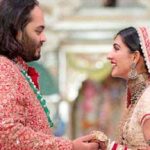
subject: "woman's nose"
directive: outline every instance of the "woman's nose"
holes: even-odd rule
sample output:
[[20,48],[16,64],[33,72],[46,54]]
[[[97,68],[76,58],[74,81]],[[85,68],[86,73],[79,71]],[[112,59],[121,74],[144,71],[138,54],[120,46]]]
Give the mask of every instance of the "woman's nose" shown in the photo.
[[107,55],[107,59],[110,60],[112,59],[112,52],[109,52]]

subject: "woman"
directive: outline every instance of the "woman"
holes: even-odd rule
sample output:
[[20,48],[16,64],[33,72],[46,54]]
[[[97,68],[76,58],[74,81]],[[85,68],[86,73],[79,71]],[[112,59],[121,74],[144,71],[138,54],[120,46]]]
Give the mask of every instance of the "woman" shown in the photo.
[[[120,132],[119,136],[118,141],[108,142],[108,144],[102,142],[100,143],[101,149],[116,150],[120,149],[125,150],[131,149],[132,150],[146,150],[150,149],[150,30],[145,27],[136,28],[130,27],[125,29],[124,29],[117,33],[116,37],[115,37],[112,51],[108,55],[107,59],[111,62],[112,68],[112,73],[111,73],[113,77],[117,77],[125,79],[127,82],[127,110],[120,126]],[[104,139],[99,139],[102,141]]]

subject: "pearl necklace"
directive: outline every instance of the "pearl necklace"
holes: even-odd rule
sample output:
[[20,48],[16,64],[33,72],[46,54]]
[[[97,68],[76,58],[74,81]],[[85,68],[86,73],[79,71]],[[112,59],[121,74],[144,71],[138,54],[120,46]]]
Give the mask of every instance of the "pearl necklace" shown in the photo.
[[31,78],[27,73],[25,70],[21,70],[21,72],[28,82],[30,86],[36,95],[38,100],[39,100],[41,105],[45,112],[48,119],[48,120],[50,127],[53,127],[53,123],[50,117],[50,112],[46,105],[46,101],[43,97],[40,92],[36,87],[34,84],[34,83]]

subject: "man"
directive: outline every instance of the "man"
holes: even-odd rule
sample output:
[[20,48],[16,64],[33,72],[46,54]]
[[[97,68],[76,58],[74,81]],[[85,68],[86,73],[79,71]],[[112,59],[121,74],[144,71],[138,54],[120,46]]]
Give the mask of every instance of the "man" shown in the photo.
[[[40,55],[41,47],[46,40],[44,33],[44,23],[43,14],[40,8],[39,3],[35,0],[1,0],[0,3],[0,149],[3,150],[80,150],[85,149],[90,150],[94,150],[98,149],[98,144],[93,142],[88,142],[93,139],[93,135],[88,135],[77,139],[73,141],[68,140],[52,135],[50,128],[52,126],[52,122],[49,116],[49,112],[46,106],[45,100],[43,98],[38,89],[38,85],[36,73],[34,69],[30,69],[26,63],[27,62],[40,59]],[[34,74],[34,77],[30,76]]]

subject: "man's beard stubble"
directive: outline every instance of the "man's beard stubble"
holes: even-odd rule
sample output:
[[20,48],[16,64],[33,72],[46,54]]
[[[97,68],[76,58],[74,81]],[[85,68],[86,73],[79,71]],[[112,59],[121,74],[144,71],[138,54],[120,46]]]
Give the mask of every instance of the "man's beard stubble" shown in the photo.
[[23,47],[22,57],[26,62],[35,61],[33,60],[38,60],[40,57],[40,51],[38,55],[36,55],[36,49],[41,47],[42,44],[41,43],[38,45],[35,40],[28,36],[29,35],[25,32],[23,32],[22,39],[21,43]]

